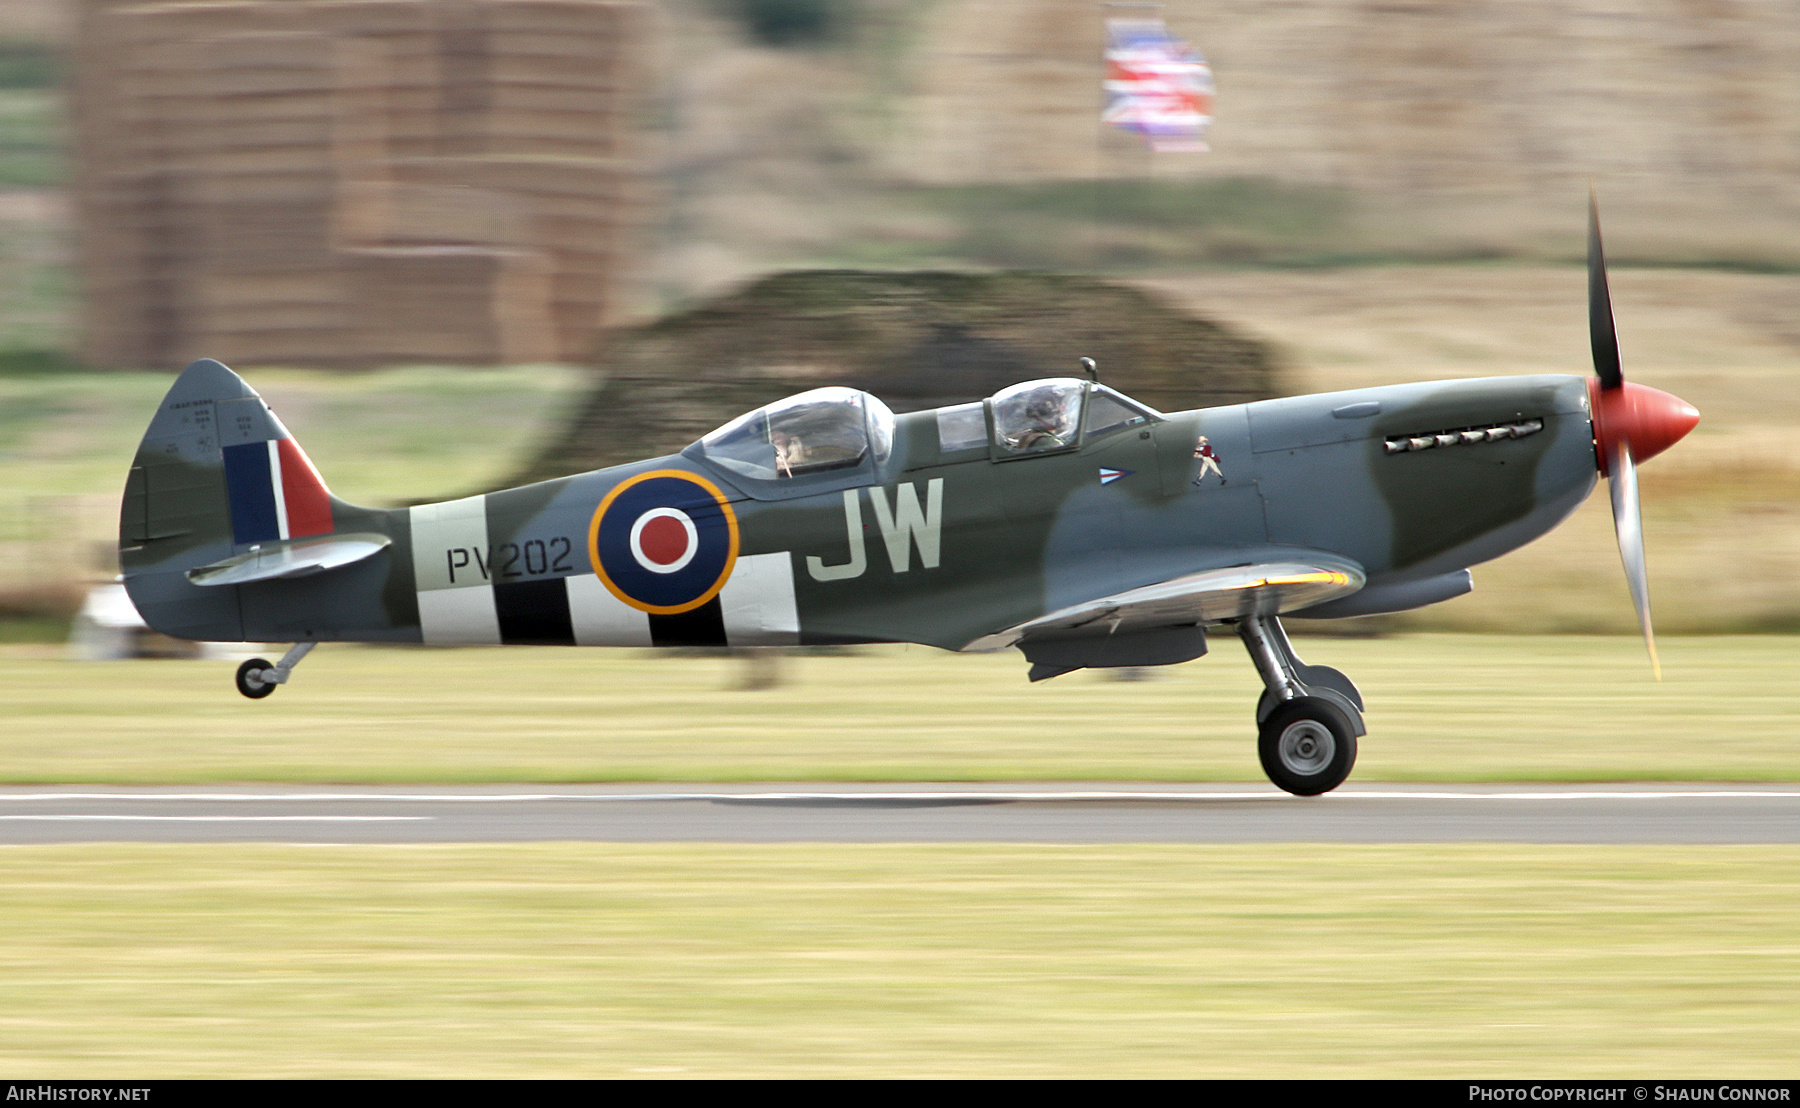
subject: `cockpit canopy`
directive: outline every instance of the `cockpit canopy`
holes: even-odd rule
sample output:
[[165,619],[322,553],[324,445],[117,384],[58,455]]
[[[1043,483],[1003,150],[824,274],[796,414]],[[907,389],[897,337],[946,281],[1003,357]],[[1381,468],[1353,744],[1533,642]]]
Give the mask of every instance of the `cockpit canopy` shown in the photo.
[[881,400],[867,393],[843,387],[824,387],[788,397],[738,418],[703,437],[700,444],[706,460],[738,475],[764,481],[785,481],[795,477],[857,468],[869,457],[876,465],[884,461],[892,449],[894,414]]
[[995,393],[989,401],[993,415],[994,445],[1002,455],[1025,455],[1049,452],[1074,446],[1082,438],[1084,400],[1086,404],[1085,437],[1089,440],[1107,432],[1156,420],[1155,413],[1105,386],[1071,378],[1050,378],[1019,383]]
[[1060,378],[1024,382],[999,391],[991,397],[996,444],[1004,450],[1015,453],[1036,453],[1068,446],[1076,441],[1086,384],[1076,379]]
[[[876,483],[894,448],[895,415],[880,399],[859,390],[833,386],[801,393],[765,406],[729,422],[688,447],[683,454],[714,467],[753,499],[780,500]],[[979,449],[997,462],[1077,449],[1101,436],[1162,420],[1156,412],[1102,385],[1073,378],[1048,378],[1012,385],[984,401],[935,409],[939,453],[967,460]]]

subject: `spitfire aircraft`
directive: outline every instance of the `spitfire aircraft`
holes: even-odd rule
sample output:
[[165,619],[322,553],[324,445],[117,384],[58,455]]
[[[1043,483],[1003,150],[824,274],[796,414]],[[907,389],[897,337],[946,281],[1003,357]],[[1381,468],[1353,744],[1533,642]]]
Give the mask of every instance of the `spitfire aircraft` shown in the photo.
[[1091,379],[1053,378],[1016,383],[983,401],[897,415],[871,394],[841,387],[813,389],[741,416],[673,455],[450,502],[395,509],[362,508],[335,498],[298,444],[256,393],[222,363],[201,359],[182,372],[157,410],[130,470],[122,505],[120,552],[125,587],[149,626],[177,638],[296,643],[279,662],[245,661],[236,682],[245,697],[267,697],[319,641],[646,646],[920,643],[957,651],[1022,650],[1033,682],[1086,667],[1150,667],[1197,659],[1222,629],[1240,637],[1266,687],[1256,710],[1261,764],[1276,786],[1302,796],[1330,791],[1349,775],[1364,727],[1362,695],[1344,673],[1297,658],[1279,617],[1348,617],[1413,609],[1468,592],[1471,568],[1552,530],[1608,475],[1624,565],[1653,660],[1635,466],[1685,436],[1699,415],[1681,399],[1622,379],[1596,217],[1590,206],[1588,310],[1596,377],[1545,375],[1404,384],[1162,414]]

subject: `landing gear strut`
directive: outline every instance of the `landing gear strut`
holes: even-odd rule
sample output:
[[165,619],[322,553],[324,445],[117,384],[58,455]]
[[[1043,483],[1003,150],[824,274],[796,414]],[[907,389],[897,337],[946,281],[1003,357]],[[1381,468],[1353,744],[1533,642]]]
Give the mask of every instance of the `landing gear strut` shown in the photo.
[[1365,734],[1360,693],[1346,675],[1328,666],[1308,666],[1297,657],[1277,617],[1255,616],[1242,618],[1236,627],[1266,687],[1257,707],[1260,761],[1271,781],[1285,791],[1306,797],[1333,790],[1347,778],[1356,758],[1356,737]]
[[265,659],[255,658],[242,663],[236,673],[236,687],[241,694],[252,699],[262,699],[272,694],[276,686],[286,683],[293,670],[317,643],[303,642],[296,644],[286,652],[279,663],[273,665]]

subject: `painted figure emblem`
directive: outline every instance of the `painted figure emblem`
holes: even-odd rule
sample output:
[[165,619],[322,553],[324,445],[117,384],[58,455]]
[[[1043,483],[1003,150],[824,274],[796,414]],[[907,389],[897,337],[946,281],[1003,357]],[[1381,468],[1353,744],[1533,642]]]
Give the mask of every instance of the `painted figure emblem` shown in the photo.
[[1201,464],[1194,482],[1197,485],[1205,479],[1209,472],[1218,476],[1224,481],[1222,470],[1216,453],[1205,435],[1200,435],[1197,439],[1193,457],[1200,460]]

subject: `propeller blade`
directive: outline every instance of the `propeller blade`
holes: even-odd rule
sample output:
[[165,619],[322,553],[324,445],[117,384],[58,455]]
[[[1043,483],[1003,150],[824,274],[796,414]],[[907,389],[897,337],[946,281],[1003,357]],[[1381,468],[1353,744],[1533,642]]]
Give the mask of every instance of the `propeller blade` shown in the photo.
[[1595,371],[1604,390],[1615,390],[1623,385],[1622,369],[1608,286],[1597,208],[1597,196],[1590,186],[1590,211],[1587,254],[1590,339]]
[[1629,442],[1620,442],[1615,449],[1609,483],[1616,533],[1623,564],[1656,680],[1662,681],[1660,663],[1656,648],[1650,612],[1636,468]]

